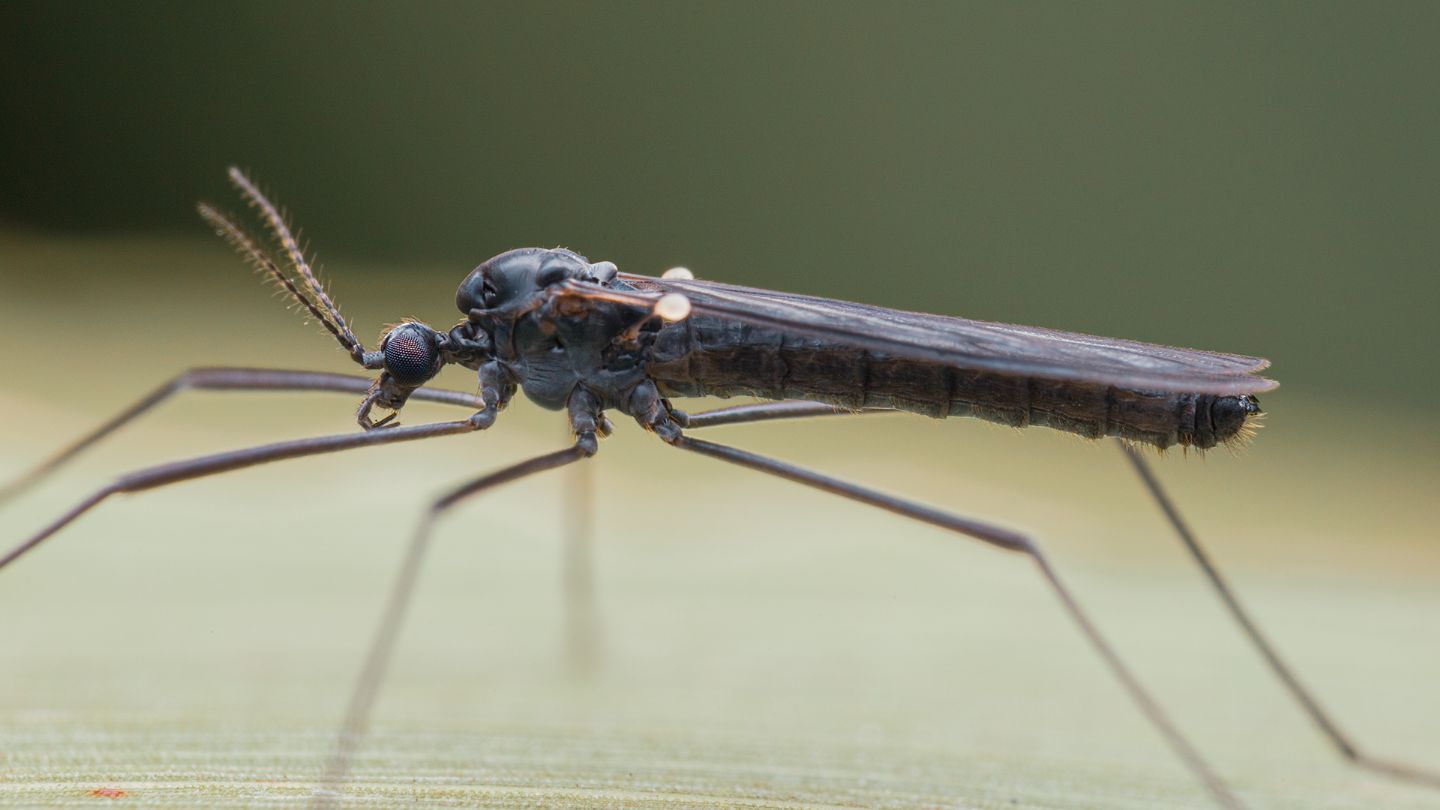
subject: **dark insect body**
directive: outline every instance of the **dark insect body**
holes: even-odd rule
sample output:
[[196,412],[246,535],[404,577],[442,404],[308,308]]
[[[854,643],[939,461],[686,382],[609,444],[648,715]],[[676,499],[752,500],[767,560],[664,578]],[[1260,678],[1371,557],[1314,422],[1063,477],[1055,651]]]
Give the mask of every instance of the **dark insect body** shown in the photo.
[[[528,248],[509,251],[482,264],[462,282],[455,301],[467,319],[444,336],[420,324],[405,324],[403,330],[428,330],[438,363],[408,360],[402,373],[389,358],[394,335],[387,340],[383,404],[392,409],[403,406],[405,388],[421,386],[430,377],[410,372],[411,367],[437,372],[444,363],[458,363],[489,376],[503,403],[519,388],[542,408],[563,409],[578,395],[636,418],[647,428],[670,431],[662,398],[711,396],[814,401],[854,412],[869,409],[900,410],[933,417],[970,416],[1017,427],[1046,426],[1091,438],[1114,437],[1163,448],[1175,445],[1204,449],[1245,440],[1260,409],[1250,392],[1271,389],[1275,383],[1252,375],[1267,364],[1258,358],[1192,351],[1076,334],[896,311],[845,302],[694,281],[685,282],[622,274],[609,262],[592,263],[569,250]],[[958,352],[943,359],[889,339],[895,327],[908,327],[933,343],[937,338],[1006,340],[1007,354],[991,350],[979,358]],[[693,310],[688,317],[668,323],[651,315],[649,296],[684,295]],[[797,312],[802,301],[810,318],[776,326],[752,316],[778,304]],[[1055,364],[1064,362],[1064,374],[1047,374]]]
[[706,316],[695,316],[663,328],[655,337],[646,368],[666,397],[747,396],[776,400],[807,400],[830,404],[849,411],[872,409],[905,411],[935,418],[973,417],[1014,427],[1044,426],[1092,438],[1115,437],[1164,449],[1177,444],[1205,449],[1246,440],[1253,427],[1249,420],[1261,412],[1254,396],[1141,390],[1082,380],[1058,380],[973,369],[870,352],[837,341],[792,335],[782,330]]
[[[1286,687],[1344,758],[1366,769],[1440,788],[1440,775],[1366,755],[1341,731],[1270,645],[1189,529],[1135,445],[1207,449],[1246,440],[1261,413],[1255,395],[1276,385],[1256,375],[1268,363],[1256,357],[1189,350],[1029,327],[967,320],[687,279],[623,274],[611,262],[591,262],[569,250],[529,248],[501,253],[470,272],[455,294],[462,321],[445,332],[411,321],[388,330],[376,351],[365,350],[312,270],[278,209],[237,169],[229,177],[264,221],[284,255],[283,265],[231,219],[205,204],[199,212],[240,253],[320,323],[359,365],[379,373],[375,379],[330,373],[267,369],[197,369],[180,375],[1,492],[3,501],[177,392],[187,389],[337,391],[364,395],[356,417],[364,431],[268,444],[146,468],[121,476],[0,557],[2,569],[109,497],[291,458],[485,430],[519,390],[542,407],[566,411],[575,444],[467,481],[432,502],[419,525],[352,696],[331,761],[313,798],[317,808],[336,802],[384,674],[435,523],[453,505],[503,484],[585,460],[612,429],[606,411],[626,413],[670,445],[868,504],[1029,558],[1075,624],[1140,709],[1221,807],[1245,806],[1164,712],[1100,633],[1034,538],[729,446],[691,438],[689,432],[717,425],[841,414],[904,411],[932,417],[969,416],[1018,427],[1042,425],[1091,438],[1120,438],[1126,457],[1236,621]],[[468,419],[401,427],[394,419],[410,398],[473,409]],[[689,415],[673,407],[670,398],[740,395],[774,401]],[[476,372],[478,396],[424,386],[450,363]]]

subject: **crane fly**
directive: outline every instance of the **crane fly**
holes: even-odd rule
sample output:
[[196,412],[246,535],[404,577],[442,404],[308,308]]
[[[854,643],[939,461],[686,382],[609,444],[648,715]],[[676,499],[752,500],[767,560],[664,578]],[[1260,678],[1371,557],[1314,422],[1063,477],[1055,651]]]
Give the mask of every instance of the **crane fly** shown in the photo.
[[[1141,453],[1143,447],[1207,449],[1246,442],[1262,413],[1256,396],[1277,385],[1257,374],[1269,364],[1258,357],[1183,349],[1044,329],[926,314],[699,280],[677,270],[656,277],[628,274],[565,249],[526,248],[505,252],[477,266],[461,283],[454,298],[462,318],[446,332],[412,320],[388,328],[374,351],[364,347],[319,280],[279,209],[237,168],[228,177],[265,226],[275,246],[269,247],[216,208],[202,203],[198,212],[215,231],[330,334],[370,376],[272,369],[204,368],[182,373],[5,489],[0,498],[12,496],[168,397],[186,389],[352,392],[360,396],[357,432],[280,442],[144,468],[122,475],[0,557],[2,569],[108,498],[279,460],[487,430],[519,390],[541,407],[566,412],[572,444],[465,482],[432,501],[412,539],[312,803],[321,808],[337,801],[395,644],[433,526],[453,505],[501,485],[586,460],[614,427],[607,413],[625,414],[668,445],[868,504],[1028,558],[1078,629],[1140,710],[1220,807],[1245,806],[1156,702],[1097,628],[1034,539],[1020,533],[689,434],[704,427],[778,419],[901,411],[933,417],[968,416],[1018,427],[1044,426],[1094,439],[1117,438],[1123,453],[1223,602],[1267,663],[1340,754],[1357,766],[1440,787],[1440,775],[1367,756],[1343,733],[1266,640],[1179,514]],[[470,415],[460,420],[401,426],[396,417],[411,399],[468,408]],[[690,415],[673,406],[674,398],[742,395],[766,401]],[[448,364],[476,373],[477,395],[426,386]]]

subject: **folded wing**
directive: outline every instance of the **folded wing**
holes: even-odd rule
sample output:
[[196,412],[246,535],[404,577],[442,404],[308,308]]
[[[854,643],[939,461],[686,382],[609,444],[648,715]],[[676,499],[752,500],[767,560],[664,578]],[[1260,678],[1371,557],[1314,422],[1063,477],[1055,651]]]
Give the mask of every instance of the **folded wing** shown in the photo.
[[1255,375],[1269,364],[1263,358],[1187,349],[1040,328],[910,312],[869,305],[700,280],[672,280],[621,273],[620,280],[636,290],[630,292],[579,282],[568,284],[567,294],[609,300],[649,308],[661,294],[676,292],[688,297],[695,315],[705,315],[785,330],[789,333],[836,341],[872,352],[961,368],[1044,378],[1080,380],[1140,390],[1193,392],[1226,395],[1254,394],[1275,388],[1278,383]]

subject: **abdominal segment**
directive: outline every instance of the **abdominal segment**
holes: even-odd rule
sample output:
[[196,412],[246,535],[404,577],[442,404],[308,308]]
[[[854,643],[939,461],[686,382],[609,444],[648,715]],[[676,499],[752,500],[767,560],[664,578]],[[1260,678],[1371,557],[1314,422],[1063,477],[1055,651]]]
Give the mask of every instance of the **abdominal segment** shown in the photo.
[[788,335],[774,329],[708,318],[695,318],[663,329],[653,345],[647,370],[665,396],[751,396],[773,400],[799,399],[823,402],[848,409],[891,408],[938,418],[966,416],[1015,427],[1043,426],[1091,438],[1115,437],[1163,448],[1180,445],[1204,449],[1239,439],[1246,430],[1245,419],[1231,419],[1238,406],[1241,415],[1258,411],[1251,399],[1182,392],[1146,392],[1108,385],[1100,381],[1056,380],[975,370],[895,358],[813,338]]

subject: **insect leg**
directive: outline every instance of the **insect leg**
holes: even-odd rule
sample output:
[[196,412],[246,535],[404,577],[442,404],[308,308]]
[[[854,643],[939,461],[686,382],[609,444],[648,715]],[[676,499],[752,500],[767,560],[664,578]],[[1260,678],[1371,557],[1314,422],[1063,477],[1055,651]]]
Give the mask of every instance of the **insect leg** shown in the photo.
[[180,482],[281,460],[341,451],[362,447],[395,443],[475,431],[479,428],[473,419],[454,421],[286,441],[214,454],[147,468],[125,474],[89,495],[69,511],[0,557],[0,569],[13,562],[76,519],[113,495],[139,492]]
[[[0,505],[38,483],[54,471],[93,445],[181,391],[190,390],[263,391],[327,391],[364,394],[371,390],[372,380],[360,376],[322,372],[243,368],[199,368],[186,371],[169,380],[112,418],[50,458],[12,481],[0,486]],[[479,408],[484,404],[479,396],[422,387],[411,394],[411,399]]]
[[1230,613],[1279,679],[1341,755],[1358,767],[1440,788],[1440,773],[1418,769],[1405,765],[1372,758],[1360,750],[1338,726],[1274,648],[1248,613],[1199,542],[1160,483],[1151,466],[1137,449],[1121,442],[1123,451],[1144,485],[1163,512],[1190,555],[1200,567]]
[[568,471],[562,510],[564,521],[563,580],[566,646],[565,653],[568,667],[575,676],[582,677],[592,674],[598,667],[602,649],[601,636],[602,624],[599,617],[594,578],[593,548],[594,542],[594,501],[595,487],[592,465],[579,465]]
[[[594,482],[591,465],[580,465],[569,470],[561,506],[564,542],[562,572],[565,625],[565,656],[570,674],[581,678],[592,675],[598,667],[602,650],[600,621],[595,589],[592,552],[594,537]],[[585,389],[581,388],[573,392],[567,404],[571,431],[577,438],[586,434],[610,435],[614,426],[603,413],[599,401]]]
[[501,485],[542,472],[558,468],[589,457],[596,452],[593,435],[578,437],[575,446],[526,460],[467,482],[434,501],[423,515],[410,543],[350,699],[344,720],[334,750],[311,802],[311,808],[328,808],[334,806],[339,797],[339,787],[347,775],[352,755],[366,729],[370,713],[393,651],[435,524],[446,510],[464,500]]
[[[1359,748],[1328,714],[1275,649],[1242,605],[1160,484],[1150,464],[1134,447],[1120,443],[1128,459],[1189,553],[1201,568],[1233,617],[1286,688],[1342,756],[1357,766],[1440,789],[1440,773],[1371,757]],[[680,421],[690,429],[780,419],[879,412],[873,409],[851,411],[821,403],[801,401],[786,401],[735,406],[689,415]]]
[[1230,810],[1244,807],[1240,800],[1218,776],[1145,689],[1082,609],[1070,590],[1063,583],[1038,545],[1028,537],[1008,530],[892,496],[773,459],[726,446],[683,436],[672,444],[677,447],[766,473],[876,507],[976,539],[1001,549],[1026,555],[1034,562],[1068,614],[1147,718],[1196,777],[1202,782],[1219,805]]
[[799,400],[777,401],[725,407],[697,414],[675,415],[683,427],[694,429],[698,428],[772,420],[867,413],[893,412],[889,409],[870,409],[850,410],[829,404]]
[[[850,410],[822,403],[797,400],[739,405],[715,409],[697,414],[688,414],[670,408],[669,415],[684,428],[689,429],[772,420],[877,412],[882,409]],[[588,562],[582,572],[571,551],[567,551],[567,572],[577,573],[575,580],[567,573],[567,626],[569,633],[571,660],[578,672],[587,671],[593,664],[593,659],[598,649],[599,622],[595,618],[593,592],[586,592],[583,601],[579,595],[581,583],[578,574],[585,576],[583,586],[590,586]],[[583,499],[573,492],[567,512],[572,521],[571,547],[579,546],[580,532],[588,532],[589,514],[593,507],[592,494],[587,492]],[[589,476],[589,467],[574,469],[577,483],[582,474]]]

